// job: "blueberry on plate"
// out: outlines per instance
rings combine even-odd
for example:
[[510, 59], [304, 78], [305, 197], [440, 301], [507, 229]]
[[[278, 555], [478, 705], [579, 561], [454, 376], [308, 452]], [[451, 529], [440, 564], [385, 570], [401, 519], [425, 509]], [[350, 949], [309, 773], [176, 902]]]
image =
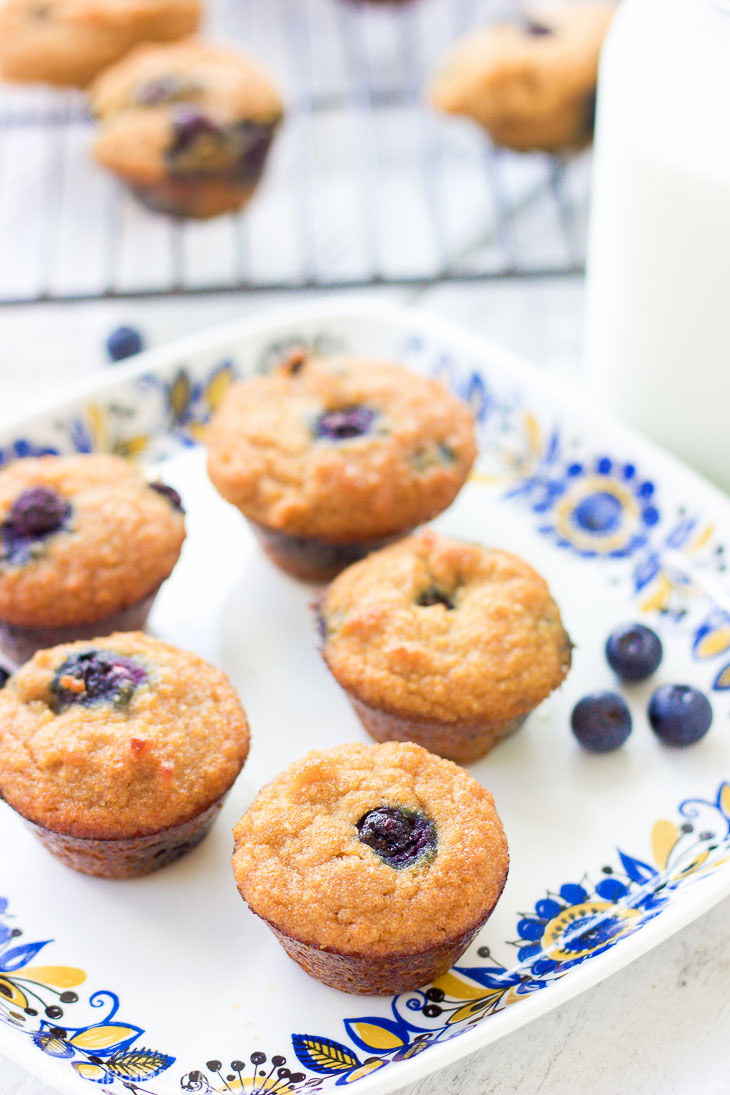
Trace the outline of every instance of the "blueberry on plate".
[[713, 717], [712, 707], [704, 693], [690, 685], [678, 684], [668, 684], [660, 687], [654, 692], [649, 702], [648, 711], [649, 720], [654, 731], [663, 743], [681, 746], [689, 745], [701, 739], [710, 728]]
[[121, 326], [110, 333], [106, 344], [108, 353], [111, 360], [117, 362], [139, 353], [144, 347], [144, 341], [141, 334], [135, 329], [127, 326]]
[[622, 745], [630, 735], [632, 728], [632, 716], [626, 703], [620, 695], [610, 692], [597, 692], [585, 696], [575, 705], [571, 717], [571, 726], [574, 736], [583, 747], [592, 752], [601, 753], [612, 751]]
[[661, 663], [663, 655], [662, 644], [657, 634], [651, 629], [639, 623], [630, 623], [619, 626], [612, 631], [607, 640], [605, 650], [607, 660], [610, 666], [620, 679], [627, 682], [635, 682], [644, 680], [653, 674]]

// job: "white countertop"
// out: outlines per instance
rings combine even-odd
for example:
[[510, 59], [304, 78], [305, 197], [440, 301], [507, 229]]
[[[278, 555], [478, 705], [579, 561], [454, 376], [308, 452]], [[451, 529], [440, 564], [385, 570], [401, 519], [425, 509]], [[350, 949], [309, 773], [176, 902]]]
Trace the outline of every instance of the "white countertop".
[[[726, 902], [612, 978], [499, 1042], [403, 1090], [409, 1095], [636, 1095], [729, 1095], [728, 1046], [730, 1042], [730, 900]], [[141, 328], [151, 345], [287, 300], [282, 294], [234, 294], [197, 299], [38, 306], [0, 310], [0, 386], [3, 417], [64, 385], [64, 381], [104, 364], [103, 343], [107, 333], [122, 322]], [[580, 380], [582, 285], [575, 279], [508, 281], [480, 285], [440, 286], [418, 293], [411, 290], [377, 290], [393, 299], [414, 300], [437, 313], [459, 321], [524, 354], [548, 370]], [[0, 1056], [0, 1095], [55, 1095], [52, 1091]]]

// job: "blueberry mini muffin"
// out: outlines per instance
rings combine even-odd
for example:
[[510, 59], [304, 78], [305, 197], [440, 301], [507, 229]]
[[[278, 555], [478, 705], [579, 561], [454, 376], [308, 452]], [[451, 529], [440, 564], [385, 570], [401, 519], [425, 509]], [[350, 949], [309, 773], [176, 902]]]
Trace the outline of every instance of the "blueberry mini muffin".
[[278, 94], [263, 71], [243, 53], [191, 39], [173, 45], [140, 47], [100, 76], [91, 89], [92, 109], [102, 124], [93, 152], [99, 163], [122, 178], [143, 203], [154, 210], [180, 216], [206, 218], [237, 210], [249, 201], [261, 177], [275, 130], [282, 117], [282, 105]]
[[175, 860], [196, 845], [207, 833], [248, 754], [249, 736], [245, 714], [226, 676], [197, 656], [140, 633], [119, 633], [98, 640], [63, 645], [39, 652], [11, 678], [0, 693], [0, 795], [22, 817], [50, 851], [69, 866], [88, 874], [118, 878], [142, 875]]
[[422, 986], [445, 972], [466, 949], [489, 916], [503, 891], [509, 864], [507, 841], [491, 795], [460, 767], [408, 742], [378, 745], [351, 744], [309, 753], [264, 787], [234, 829], [233, 871], [240, 893], [252, 910], [266, 922], [291, 958], [323, 983], [347, 992], [391, 994]]
[[319, 357], [294, 351], [272, 375], [256, 377], [232, 386], [208, 430], [208, 473], [219, 492], [248, 518], [272, 559], [292, 574], [306, 579], [325, 580], [368, 552], [402, 535], [447, 508], [463, 485], [476, 455], [473, 424], [470, 409], [435, 380], [425, 379], [394, 363], [348, 355]]
[[105, 453], [63, 457], [49, 456], [18, 460], [0, 471], [0, 646], [16, 665], [23, 661], [37, 649], [73, 639], [142, 627], [159, 586], [170, 574], [178, 558], [185, 535], [183, 512], [179, 494], [162, 483], [147, 483], [127, 461]]
[[177, 40], [197, 30], [201, 15], [201, 0], [4, 0], [0, 0], [0, 74], [8, 80], [84, 87], [102, 70], [119, 59], [140, 42]]
[[320, 606], [324, 657], [333, 675], [346, 691], [366, 730], [377, 740], [409, 740], [463, 764], [478, 759], [521, 724], [529, 713], [563, 681], [571, 664], [571, 644], [545, 581], [525, 561], [505, 552], [439, 536], [429, 529], [373, 555], [345, 570], [328, 588]]
[[472, 32], [453, 46], [442, 68], [432, 82], [429, 95], [434, 106], [445, 113], [463, 115], [477, 121], [497, 143], [514, 149], [555, 151], [585, 145], [592, 140], [599, 53], [616, 4], [588, 1], [526, 10], [520, 21], [497, 24]]

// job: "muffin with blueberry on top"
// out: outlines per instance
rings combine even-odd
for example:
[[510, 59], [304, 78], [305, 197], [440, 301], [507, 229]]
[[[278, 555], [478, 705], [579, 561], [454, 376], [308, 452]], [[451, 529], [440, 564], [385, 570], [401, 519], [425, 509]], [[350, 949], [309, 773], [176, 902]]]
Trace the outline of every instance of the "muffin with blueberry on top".
[[462, 764], [478, 759], [521, 724], [530, 712], [562, 683], [571, 665], [571, 643], [546, 583], [524, 560], [506, 552], [441, 536], [429, 529], [374, 554], [345, 570], [331, 583], [319, 606], [324, 658], [335, 678], [346, 691], [366, 730], [377, 740], [410, 740]]
[[593, 137], [599, 52], [617, 5], [613, 2], [574, 0], [561, 5], [528, 7], [519, 19], [473, 30], [452, 47], [442, 67], [432, 81], [429, 92], [432, 104], [442, 112], [466, 116], [481, 125], [497, 144], [521, 151], [540, 150], [551, 152], [587, 145]]
[[156, 211], [184, 217], [208, 218], [240, 209], [251, 199], [260, 179], [283, 108], [278, 93], [263, 70], [247, 56], [232, 49], [211, 45], [195, 38], [169, 45], [138, 47], [123, 60], [105, 71], [91, 87], [92, 110], [102, 125], [93, 149], [97, 162], [122, 178], [145, 205]]
[[233, 870], [238, 889], [253, 912], [264, 920], [290, 957], [321, 982], [346, 992], [391, 994], [422, 986], [441, 975], [459, 958], [491, 914], [505, 886], [509, 863], [507, 841], [490, 793], [460, 767], [408, 742], [378, 745], [351, 744], [308, 753], [261, 790], [234, 830]]
[[209, 830], [248, 753], [249, 735], [246, 717], [237, 696], [225, 675], [197, 656], [140, 633], [120, 633], [90, 642], [83, 641], [40, 651], [10, 679], [0, 693], [0, 796], [20, 815], [48, 849], [69, 866], [84, 873], [116, 878], [142, 875], [175, 860], [195, 846]]
[[246, 516], [272, 559], [285, 570], [304, 579], [325, 580], [370, 551], [400, 537], [449, 506], [466, 480], [476, 454], [472, 414], [467, 406], [435, 380], [418, 376], [397, 363], [345, 354], [322, 357], [296, 350], [270, 375], [245, 380], [231, 387], [208, 430], [208, 472], [219, 493]]
[[5, 0], [0, 6], [0, 72], [5, 80], [85, 87], [101, 71], [118, 60], [139, 43], [174, 41], [196, 32], [201, 16], [201, 0]]
[[126, 460], [106, 453], [20, 459], [0, 470], [0, 646], [15, 665], [23, 662], [37, 649], [73, 639], [143, 627], [159, 586], [170, 574], [178, 559], [185, 536], [184, 513], [178, 492], [164, 484], [147, 482]]

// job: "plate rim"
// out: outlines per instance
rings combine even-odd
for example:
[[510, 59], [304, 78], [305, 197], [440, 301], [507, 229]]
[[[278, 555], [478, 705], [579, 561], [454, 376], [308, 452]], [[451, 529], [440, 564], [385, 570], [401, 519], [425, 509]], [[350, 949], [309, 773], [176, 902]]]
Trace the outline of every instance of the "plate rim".
[[[373, 295], [346, 297], [272, 306], [260, 315], [240, 317], [138, 354], [132, 362], [114, 366], [109, 374], [101, 368], [69, 385], [55, 386], [30, 414], [26, 406], [0, 420], [0, 438], [11, 430], [21, 430], [49, 414], [58, 413], [92, 395], [100, 395], [138, 377], [162, 371], [191, 355], [214, 352], [235, 340], [244, 340], [301, 322], [310, 326], [343, 319], [384, 321], [404, 328], [407, 324], [448, 346], [455, 345], [524, 384], [531, 381], [540, 389], [550, 389], [557, 404], [571, 420], [583, 413], [638, 455], [659, 466], [696, 497], [703, 498], [730, 531], [730, 498], [694, 469], [621, 421], [591, 398], [589, 391], [545, 370], [528, 359], [455, 321], [433, 315], [420, 306], [384, 301]], [[450, 1041], [437, 1042], [437, 1052], [423, 1054], [399, 1063], [399, 1068], [379, 1071], [357, 1082], [362, 1095], [386, 1095], [483, 1048], [591, 988], [656, 947], [730, 895], [730, 863], [692, 889], [639, 932], [628, 937], [549, 986], [549, 990], [523, 999], [519, 1008], [507, 1008]], [[38, 1051], [29, 1038], [26, 1043], [10, 1028], [0, 1023], [0, 1052], [34, 1077], [68, 1095], [89, 1091], [89, 1081], [58, 1069], [54, 1059]]]

